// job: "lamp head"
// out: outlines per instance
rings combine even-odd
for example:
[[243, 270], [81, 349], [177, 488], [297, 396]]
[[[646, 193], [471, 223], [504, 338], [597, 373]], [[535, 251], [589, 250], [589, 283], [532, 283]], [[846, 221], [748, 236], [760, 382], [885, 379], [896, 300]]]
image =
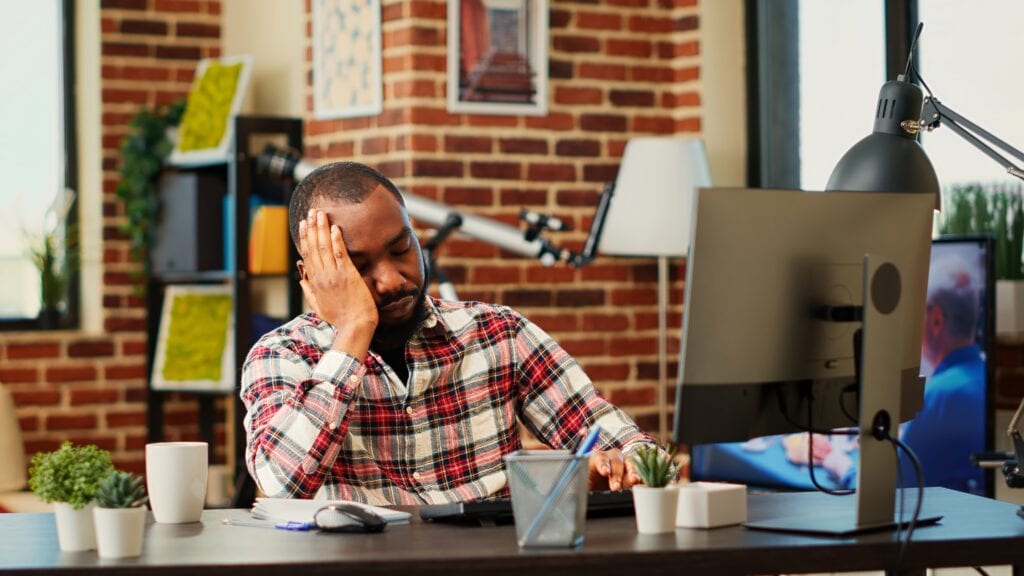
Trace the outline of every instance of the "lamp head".
[[881, 88], [877, 105], [873, 132], [853, 146], [840, 160], [829, 179], [826, 190], [915, 193], [934, 193], [938, 198], [939, 190], [938, 178], [931, 163], [923, 149], [917, 141], [923, 97], [921, 90], [915, 85], [904, 81], [901, 75], [897, 80], [885, 83]]

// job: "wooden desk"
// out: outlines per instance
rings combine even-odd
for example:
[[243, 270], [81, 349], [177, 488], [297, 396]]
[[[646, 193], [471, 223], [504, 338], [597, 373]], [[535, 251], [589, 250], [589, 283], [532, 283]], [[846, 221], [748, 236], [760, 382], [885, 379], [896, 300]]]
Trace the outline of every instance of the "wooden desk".
[[[759, 532], [736, 526], [707, 531], [680, 529], [671, 534], [653, 536], [637, 535], [632, 517], [588, 521], [584, 546], [578, 550], [519, 550], [513, 526], [486, 528], [423, 523], [392, 526], [380, 535], [304, 533], [221, 525], [222, 517], [247, 518], [245, 510], [205, 511], [202, 523], [183, 525], [149, 524], [142, 558], [116, 561], [98, 559], [95, 553], [59, 553], [52, 514], [0, 514], [0, 571], [29, 574], [182, 574], [190, 576], [230, 573], [252, 576], [285, 574], [408, 575], [412, 574], [537, 576], [541, 574], [579, 574], [596, 575], [797, 573], [892, 568], [900, 548], [892, 531], [839, 539]], [[926, 507], [942, 511], [945, 517], [939, 525], [919, 528], [905, 554], [903, 569], [912, 572], [928, 567], [1016, 564], [1014, 574], [1024, 574], [1024, 520], [1016, 515], [1017, 506], [937, 488], [927, 490]], [[825, 495], [755, 494], [749, 498], [749, 518], [756, 519], [791, 512], [796, 497], [810, 496], [816, 501], [812, 513], [825, 513], [837, 498]]]

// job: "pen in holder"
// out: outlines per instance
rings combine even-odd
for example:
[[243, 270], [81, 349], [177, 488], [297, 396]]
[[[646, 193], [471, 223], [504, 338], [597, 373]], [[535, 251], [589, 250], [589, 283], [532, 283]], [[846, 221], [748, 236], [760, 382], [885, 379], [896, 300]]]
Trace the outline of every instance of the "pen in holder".
[[600, 434], [600, 427], [594, 426], [574, 454], [554, 451], [521, 451], [507, 457], [513, 509], [520, 546], [575, 546], [580, 544], [583, 538], [582, 531], [586, 515], [587, 479], [587, 459]]

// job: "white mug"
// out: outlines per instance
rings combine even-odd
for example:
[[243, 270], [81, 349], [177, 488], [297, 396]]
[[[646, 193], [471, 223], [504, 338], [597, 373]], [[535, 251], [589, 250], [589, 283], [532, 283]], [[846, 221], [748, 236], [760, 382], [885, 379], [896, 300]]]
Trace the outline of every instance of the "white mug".
[[208, 445], [204, 442], [165, 442], [146, 444], [146, 475], [148, 494], [154, 517], [157, 522], [173, 524], [195, 522], [200, 520], [205, 500], [208, 476]]

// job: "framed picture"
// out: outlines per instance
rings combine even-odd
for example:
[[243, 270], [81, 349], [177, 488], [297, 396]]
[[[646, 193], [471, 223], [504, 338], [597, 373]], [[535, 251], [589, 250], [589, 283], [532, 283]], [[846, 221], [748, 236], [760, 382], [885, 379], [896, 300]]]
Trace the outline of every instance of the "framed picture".
[[312, 0], [313, 64], [312, 68], [314, 117], [318, 119], [346, 118], [379, 114], [383, 110], [381, 0]]
[[170, 164], [178, 166], [195, 166], [223, 162], [227, 159], [233, 136], [233, 117], [239, 113], [247, 87], [252, 67], [252, 56], [239, 56], [200, 60], [198, 64], [178, 131], [177, 141], [169, 159]]
[[151, 384], [153, 389], [200, 391], [231, 391], [235, 388], [233, 300], [230, 285], [175, 285], [167, 287], [160, 319]]
[[547, 110], [548, 42], [548, 0], [448, 0], [448, 112], [459, 113], [521, 115], [545, 115]]

